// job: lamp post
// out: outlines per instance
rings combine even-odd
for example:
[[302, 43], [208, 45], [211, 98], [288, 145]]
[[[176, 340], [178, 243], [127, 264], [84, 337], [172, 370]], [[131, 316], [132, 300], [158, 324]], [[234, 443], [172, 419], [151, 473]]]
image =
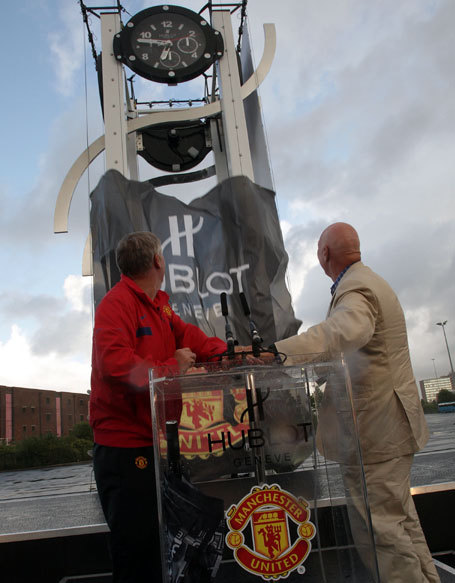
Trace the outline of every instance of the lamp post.
[[432, 358], [434, 370], [435, 378], [438, 378], [435, 362], [435, 358]]
[[438, 325], [442, 327], [443, 332], [445, 340], [447, 350], [449, 358], [450, 366], [451, 370], [451, 374], [452, 376], [454, 375], [454, 371], [452, 362], [449, 348], [445, 331], [445, 326], [447, 322], [447, 320], [446, 320], [442, 322], [437, 322], [436, 325]]

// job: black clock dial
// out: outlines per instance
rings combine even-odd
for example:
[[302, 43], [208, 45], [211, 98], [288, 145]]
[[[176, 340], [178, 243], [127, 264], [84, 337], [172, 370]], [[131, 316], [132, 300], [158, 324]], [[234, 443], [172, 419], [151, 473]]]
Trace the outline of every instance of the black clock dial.
[[205, 35], [201, 29], [203, 27], [182, 15], [173, 13], [166, 15], [156, 15], [148, 17], [135, 28], [132, 37], [132, 46], [135, 57], [155, 68], [164, 67], [171, 70], [181, 68], [185, 68], [191, 65], [203, 56], [206, 45]]
[[185, 8], [171, 5], [162, 5], [143, 10], [134, 16], [114, 39], [114, 52], [117, 58], [138, 74], [151, 80], [160, 82], [175, 83], [195, 78], [212, 65], [215, 60], [223, 55], [223, 41], [221, 35], [216, 31], [199, 15]]

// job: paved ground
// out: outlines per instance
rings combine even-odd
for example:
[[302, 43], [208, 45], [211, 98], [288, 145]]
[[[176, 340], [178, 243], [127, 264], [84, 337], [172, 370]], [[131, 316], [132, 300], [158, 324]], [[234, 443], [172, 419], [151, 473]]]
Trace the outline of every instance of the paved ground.
[[[0, 540], [18, 540], [34, 532], [85, 527], [103, 528], [104, 521], [94, 484], [91, 463], [40, 469], [26, 470], [11, 472], [0, 472]], [[421, 486], [442, 483], [455, 482], [455, 413], [426, 415], [431, 435], [429, 442], [423, 451], [416, 455], [412, 473], [412, 486]], [[331, 464], [328, 471], [334, 474], [333, 482], [337, 489], [341, 488], [337, 475], [336, 465]]]
[[[94, 532], [107, 532], [94, 483], [91, 463], [11, 472], [0, 472], [0, 542], [29, 541], [40, 538], [48, 539], [52, 537], [86, 533], [91, 540]], [[431, 434], [430, 441], [422, 452], [416, 455], [412, 473], [412, 486], [422, 486], [442, 483], [455, 482], [455, 413], [428, 415], [427, 419]], [[343, 495], [342, 484], [336, 464], [328, 464], [320, 470], [329, 476], [332, 496]], [[436, 563], [442, 583], [455, 583], [455, 572], [445, 556], [437, 557], [442, 562]], [[103, 577], [58, 577], [54, 583], [112, 583], [110, 574]], [[24, 583], [31, 578], [18, 579], [16, 570], [13, 579], [6, 577], [5, 583]], [[311, 459], [303, 465], [308, 468], [308, 475], [311, 475], [312, 467]], [[366, 581], [363, 577], [348, 579], [344, 576], [343, 581]], [[49, 578], [34, 579], [40, 582], [53, 583]], [[106, 572], [104, 565], [101, 571], [92, 568], [90, 572]], [[78, 536], [61, 541], [85, 538]], [[234, 480], [226, 484], [232, 489]], [[54, 538], [52, 548], [57, 548]], [[231, 581], [233, 577], [228, 577], [225, 581]], [[326, 580], [339, 580], [335, 577]]]

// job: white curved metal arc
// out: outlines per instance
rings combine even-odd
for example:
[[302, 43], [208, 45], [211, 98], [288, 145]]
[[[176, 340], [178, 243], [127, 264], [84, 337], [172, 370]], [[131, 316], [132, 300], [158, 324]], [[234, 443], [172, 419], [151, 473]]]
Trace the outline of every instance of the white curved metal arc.
[[[105, 144], [105, 139], [103, 135], [90, 145], [77, 159], [72, 166], [67, 174], [59, 192], [57, 199], [54, 216], [54, 233], [63, 233], [68, 231], [68, 219], [69, 211], [74, 191], [80, 178], [91, 162], [104, 150]], [[127, 127], [127, 132], [130, 133], [142, 128], [161, 123], [187, 121], [204, 117], [210, 117], [220, 112], [221, 108], [220, 102], [218, 101], [205, 106], [195, 108], [152, 113], [142, 117], [129, 120]]]
[[[219, 101], [200, 107], [169, 111], [152, 113], [128, 121], [128, 133], [153, 125], [160, 123], [187, 121], [213, 116], [221, 111], [221, 103]], [[272, 24], [265, 24], [264, 28], [265, 42], [263, 55], [258, 67], [241, 87], [241, 94], [243, 100], [257, 89], [269, 72], [272, 64], [276, 49], [276, 37], [275, 26]]]
[[[54, 233], [63, 233], [68, 231], [68, 219], [70, 207], [74, 191], [83, 173], [94, 159], [104, 150], [105, 144], [104, 134], [93, 142], [76, 160], [68, 172], [58, 194], [54, 215]], [[161, 123], [188, 121], [213, 116], [221, 111], [221, 102], [216, 102], [200, 107], [169, 111], [151, 113], [128, 121], [126, 132], [130, 133], [149, 126]], [[262, 58], [256, 70], [241, 87], [241, 93], [243, 100], [258, 88], [270, 70], [276, 50], [276, 33], [274, 24], [264, 24], [264, 50]]]
[[128, 133], [156, 124], [173, 122], [190, 121], [215, 115], [221, 111], [221, 104], [219, 100], [208, 105], [197, 107], [186, 108], [178, 110], [153, 112], [128, 121], [127, 128]]
[[252, 92], [256, 90], [263, 81], [269, 72], [276, 52], [276, 32], [274, 24], [263, 24], [264, 32], [264, 51], [260, 62], [257, 68], [245, 83], [241, 86], [241, 94], [243, 99], [249, 96]]
[[54, 215], [54, 233], [63, 233], [68, 231], [68, 218], [71, 201], [75, 189], [83, 173], [89, 165], [105, 148], [105, 139], [103, 135], [93, 142], [77, 159], [73, 164], [66, 176], [58, 194]]

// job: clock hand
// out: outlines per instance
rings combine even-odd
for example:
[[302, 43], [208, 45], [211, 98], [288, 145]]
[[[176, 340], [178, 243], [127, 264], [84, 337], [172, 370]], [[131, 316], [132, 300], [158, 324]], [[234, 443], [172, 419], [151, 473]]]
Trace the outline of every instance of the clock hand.
[[169, 55], [170, 54], [171, 46], [168, 46], [164, 48], [160, 57], [161, 61], [162, 60], [166, 59]]
[[165, 60], [169, 56], [173, 43], [171, 40], [165, 40], [167, 41], [162, 41], [165, 46], [164, 47], [162, 52], [160, 56], [160, 60]]
[[136, 42], [146, 44], [152, 45], [154, 44], [163, 46], [161, 45], [164, 45], [165, 46], [169, 41], [160, 40], [156, 39], [136, 39]]

